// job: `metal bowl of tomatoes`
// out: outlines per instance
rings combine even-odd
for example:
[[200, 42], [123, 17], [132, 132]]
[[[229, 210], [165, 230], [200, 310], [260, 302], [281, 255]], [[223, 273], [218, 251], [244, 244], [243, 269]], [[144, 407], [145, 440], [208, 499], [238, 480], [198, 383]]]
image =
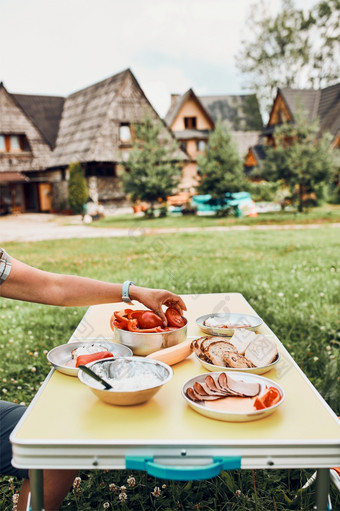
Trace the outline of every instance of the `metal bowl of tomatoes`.
[[123, 309], [123, 310], [114, 312], [109, 323], [114, 331], [114, 337], [116, 341], [128, 347], [132, 350], [134, 355], [145, 356], [155, 352], [156, 351], [176, 345], [184, 341], [187, 336], [187, 320], [174, 309], [167, 309], [166, 314], [168, 322], [168, 326], [164, 328], [162, 321], [154, 312], [146, 310]]

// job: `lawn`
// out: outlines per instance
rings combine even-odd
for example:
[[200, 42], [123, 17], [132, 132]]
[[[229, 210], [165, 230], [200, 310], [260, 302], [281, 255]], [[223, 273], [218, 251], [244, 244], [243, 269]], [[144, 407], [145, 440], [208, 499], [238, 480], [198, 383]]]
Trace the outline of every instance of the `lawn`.
[[[177, 293], [226, 292], [241, 292], [257, 312], [278, 336], [307, 375], [336, 413], [340, 414], [339, 389], [339, 348], [340, 344], [339, 323], [339, 229], [324, 225], [317, 229], [223, 232], [182, 233], [118, 238], [55, 241], [28, 243], [10, 243], [6, 247], [9, 253], [28, 263], [50, 271], [72, 273], [107, 280], [120, 282], [128, 278], [144, 286], [169, 288]], [[124, 471], [104, 472], [82, 472], [80, 485], [72, 490], [62, 506], [62, 511], [75, 510], [105, 509], [104, 504], [109, 503], [108, 509], [172, 511], [176, 509], [189, 510], [252, 510], [261, 511], [272, 509], [279, 511], [296, 508], [306, 511], [312, 508], [314, 488], [304, 491], [294, 503], [289, 502], [313, 471], [306, 470], [266, 471], [228, 471], [209, 481], [182, 483], [158, 480], [140, 473], [131, 474]], [[85, 311], [81, 308], [61, 308], [18, 302], [2, 299], [0, 303], [1, 331], [0, 349], [1, 359], [0, 375], [2, 398], [28, 404], [49, 370], [45, 353], [55, 345], [66, 343]], [[18, 490], [21, 482], [3, 477], [0, 481], [0, 511], [10, 511], [12, 494]], [[333, 507], [340, 503], [333, 491]]]

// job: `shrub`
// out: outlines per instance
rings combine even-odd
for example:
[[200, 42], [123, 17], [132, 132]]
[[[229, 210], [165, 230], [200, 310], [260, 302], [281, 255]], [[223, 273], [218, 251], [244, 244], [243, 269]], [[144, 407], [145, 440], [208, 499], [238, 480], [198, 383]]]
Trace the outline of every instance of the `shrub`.
[[84, 177], [81, 165], [79, 162], [74, 162], [69, 165], [69, 181], [68, 186], [69, 204], [72, 211], [76, 214], [81, 214], [83, 210], [83, 207], [87, 200], [89, 195], [88, 188], [85, 177]]

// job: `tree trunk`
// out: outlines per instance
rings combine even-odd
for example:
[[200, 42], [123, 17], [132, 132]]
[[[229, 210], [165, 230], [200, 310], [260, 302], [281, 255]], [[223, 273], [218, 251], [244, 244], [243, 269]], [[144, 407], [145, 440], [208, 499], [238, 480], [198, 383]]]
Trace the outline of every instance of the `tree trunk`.
[[300, 182], [299, 187], [299, 199], [298, 210], [299, 212], [303, 212], [303, 195], [304, 189], [303, 191], [303, 186]]

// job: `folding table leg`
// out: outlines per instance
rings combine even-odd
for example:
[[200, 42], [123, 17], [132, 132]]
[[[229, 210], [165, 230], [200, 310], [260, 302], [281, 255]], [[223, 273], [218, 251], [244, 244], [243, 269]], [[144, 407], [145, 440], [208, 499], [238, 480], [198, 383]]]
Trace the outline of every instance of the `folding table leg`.
[[316, 507], [317, 511], [328, 511], [329, 507], [328, 506], [328, 499], [330, 479], [329, 468], [320, 468], [317, 470], [316, 487]]
[[30, 478], [31, 500], [31, 511], [44, 511], [43, 492], [43, 469], [30, 469]]

